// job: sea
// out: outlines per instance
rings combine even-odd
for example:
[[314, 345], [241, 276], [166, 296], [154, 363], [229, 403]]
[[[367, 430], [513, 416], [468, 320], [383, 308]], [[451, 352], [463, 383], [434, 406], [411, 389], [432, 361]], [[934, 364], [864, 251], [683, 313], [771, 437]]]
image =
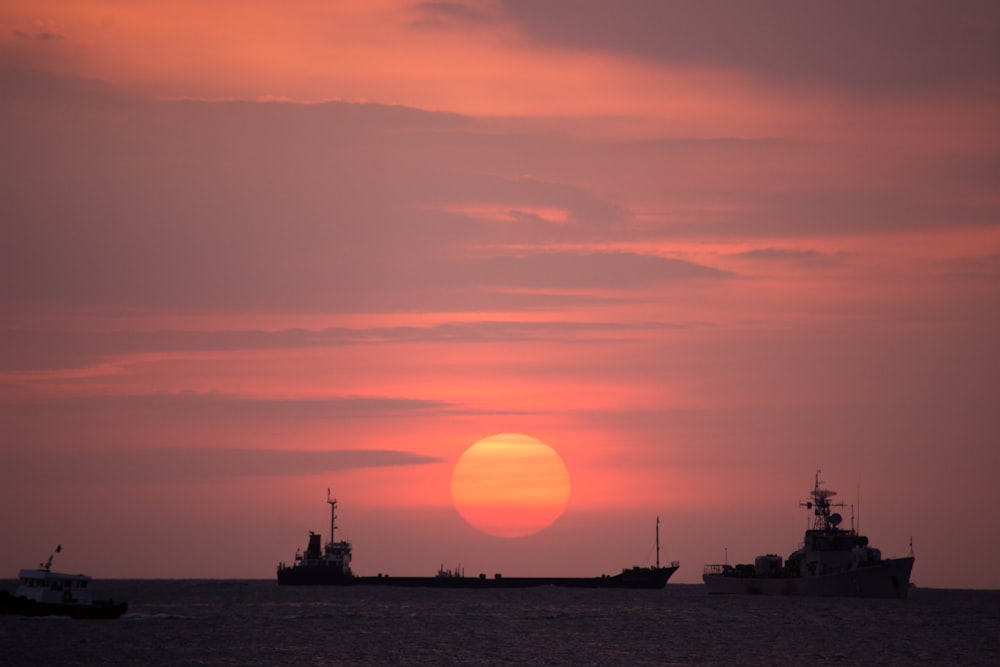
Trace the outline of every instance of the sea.
[[[586, 590], [549, 587], [506, 590], [419, 589], [380, 587], [280, 587], [272, 580], [94, 580], [95, 596], [129, 601], [128, 613], [119, 620], [0, 617], [0, 665], [122, 665], [140, 667], [192, 665], [287, 666], [356, 665], [1000, 665], [1000, 591], [914, 589], [906, 600], [829, 599], [745, 596], [708, 596], [703, 585], [669, 584], [662, 590]], [[17, 582], [5, 581], [2, 588], [13, 591]]]

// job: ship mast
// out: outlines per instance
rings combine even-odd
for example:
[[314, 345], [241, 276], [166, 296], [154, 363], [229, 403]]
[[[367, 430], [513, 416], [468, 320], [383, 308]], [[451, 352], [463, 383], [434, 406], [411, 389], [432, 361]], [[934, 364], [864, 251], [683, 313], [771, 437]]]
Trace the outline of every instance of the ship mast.
[[331, 493], [328, 487], [328, 495], [327, 502], [331, 507], [331, 516], [330, 539], [331, 545], [335, 540], [334, 535], [335, 531], [336, 511], [337, 500], [332, 498], [331, 497]]
[[50, 555], [46, 563], [42, 564], [41, 567], [45, 572], [50, 572], [53, 559], [55, 554], [61, 552], [61, 544], [58, 544], [54, 552]]
[[660, 520], [658, 515], [656, 521], [656, 567], [659, 568], [660, 566], [660, 551], [659, 530]]
[[820, 477], [821, 471], [817, 469], [814, 489], [811, 493], [812, 500], [799, 505], [814, 510], [813, 530], [828, 530], [836, 527], [840, 520], [840, 515], [831, 515], [830, 506], [844, 507], [844, 503], [831, 503], [829, 499], [838, 493], [834, 491], [820, 488], [821, 481]]

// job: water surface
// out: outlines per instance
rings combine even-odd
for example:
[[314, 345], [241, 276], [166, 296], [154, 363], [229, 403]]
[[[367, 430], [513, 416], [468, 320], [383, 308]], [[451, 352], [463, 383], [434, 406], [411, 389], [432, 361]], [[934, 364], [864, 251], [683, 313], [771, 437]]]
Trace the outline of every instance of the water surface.
[[[995, 665], [1000, 661], [1000, 591], [916, 589], [906, 601], [735, 596], [708, 596], [701, 585], [668, 584], [665, 590], [587, 590], [552, 588], [506, 590], [402, 589], [379, 587], [278, 587], [274, 581], [164, 580], [106, 580], [93, 582], [97, 596], [129, 600], [129, 612], [118, 621], [75, 621], [71, 619], [0, 617], [0, 663], [7, 665], [127, 665], [131, 666], [202, 665], [458, 664], [645, 665], [938, 665], [942, 664]], [[6, 581], [2, 587], [13, 590], [16, 582]]]

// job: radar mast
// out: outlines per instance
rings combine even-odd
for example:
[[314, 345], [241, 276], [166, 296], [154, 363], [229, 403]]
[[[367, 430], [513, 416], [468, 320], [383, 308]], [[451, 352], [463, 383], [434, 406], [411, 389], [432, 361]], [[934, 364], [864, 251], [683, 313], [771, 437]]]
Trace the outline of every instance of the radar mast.
[[335, 542], [336, 514], [336, 509], [337, 501], [335, 498], [331, 498], [331, 492], [329, 487], [328, 489], [328, 495], [327, 502], [331, 507], [330, 543], [332, 544]]
[[835, 529], [842, 519], [839, 514], [831, 514], [830, 510], [831, 506], [842, 507], [846, 506], [843, 502], [837, 503], [831, 503], [829, 499], [838, 493], [835, 491], [821, 488], [822, 481], [820, 479], [821, 470], [816, 471], [814, 490], [810, 493], [812, 499], [799, 505], [814, 510], [813, 530], [826, 530]]

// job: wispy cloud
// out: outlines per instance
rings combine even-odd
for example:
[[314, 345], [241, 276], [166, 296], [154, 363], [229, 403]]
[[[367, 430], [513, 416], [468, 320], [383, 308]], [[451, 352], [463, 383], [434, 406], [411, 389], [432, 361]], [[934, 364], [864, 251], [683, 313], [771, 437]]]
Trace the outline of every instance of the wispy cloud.
[[178, 448], [115, 450], [23, 452], [11, 453], [5, 466], [8, 479], [31, 477], [38, 469], [45, 469], [51, 483], [86, 479], [90, 483], [190, 482], [204, 480], [235, 478], [297, 476], [362, 468], [428, 465], [442, 462], [441, 458], [397, 450], [338, 450], [316, 451], [268, 449]]
[[544, 44], [584, 50], [600, 49], [649, 58], [680, 66], [721, 67], [804, 86], [830, 85], [847, 88], [914, 90], [930, 85], [945, 87], [959, 80], [986, 82], [997, 78], [997, 35], [1000, 30], [1000, 8], [989, 0], [966, 0], [946, 5], [890, 0], [809, 5], [791, 0], [775, 0], [734, 5], [724, 2], [663, 2], [659, 0], [633, 0], [625, 12], [615, 0], [557, 0], [553, 1], [511, 0], [503, 5], [508, 14], [528, 34]]
[[846, 253], [828, 253], [812, 250], [785, 248], [768, 247], [750, 250], [736, 254], [737, 257], [754, 260], [803, 263], [808, 264], [829, 264], [846, 258]]
[[682, 322], [624, 322], [556, 321], [544, 320], [509, 320], [449, 321], [433, 325], [354, 328], [330, 327], [321, 329], [245, 330], [76, 331], [60, 330], [0, 330], [0, 343], [8, 352], [0, 366], [0, 373], [7, 373], [7, 381], [14, 381], [38, 371], [89, 368], [97, 372], [100, 365], [108, 373], [114, 372], [116, 362], [126, 361], [131, 357], [174, 353], [294, 350], [360, 345], [371, 346], [407, 343], [429, 344], [442, 343], [454, 344], [490, 342], [527, 343], [542, 341], [569, 341], [576, 336], [585, 336], [589, 342], [604, 341], [613, 342], [630, 333], [688, 326]]
[[29, 21], [23, 20], [12, 30], [12, 34], [19, 38], [42, 41], [62, 40], [67, 38], [67, 34], [56, 27], [55, 23], [50, 20], [37, 18]]
[[488, 10], [489, 5], [465, 2], [419, 2], [415, 8], [419, 16], [411, 23], [415, 27], [429, 29], [462, 29], [470, 26], [477, 27], [495, 24], [500, 16], [497, 12], [492, 12]]
[[163, 393], [95, 396], [68, 396], [61, 398], [47, 397], [43, 399], [25, 397], [0, 403], [0, 414], [37, 416], [87, 412], [134, 413], [155, 415], [159, 418], [185, 419], [208, 418], [218, 420], [235, 419], [249, 422], [275, 420], [294, 421], [368, 418], [372, 417], [389, 418], [395, 415], [445, 411], [455, 406], [449, 402], [404, 398], [355, 396], [312, 399], [252, 398], [218, 393], [162, 392]]

